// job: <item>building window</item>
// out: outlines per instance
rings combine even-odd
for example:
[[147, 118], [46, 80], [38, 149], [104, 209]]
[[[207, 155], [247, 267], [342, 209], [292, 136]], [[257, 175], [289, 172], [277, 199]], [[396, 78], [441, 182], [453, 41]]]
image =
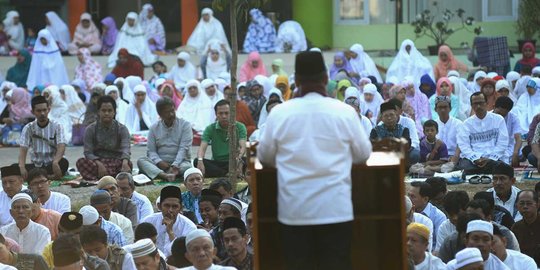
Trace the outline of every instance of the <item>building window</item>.
[[339, 24], [369, 24], [369, 17], [367, 12], [369, 9], [368, 0], [334, 0], [334, 14], [335, 22]]
[[482, 0], [483, 7], [482, 12], [482, 21], [510, 21], [517, 20], [518, 0]]

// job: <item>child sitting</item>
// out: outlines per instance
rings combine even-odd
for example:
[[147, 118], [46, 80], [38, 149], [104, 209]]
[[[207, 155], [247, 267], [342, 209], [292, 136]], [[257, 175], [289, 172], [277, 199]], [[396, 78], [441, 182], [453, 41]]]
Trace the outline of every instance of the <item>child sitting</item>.
[[423, 131], [425, 135], [420, 142], [420, 161], [424, 166], [424, 174], [432, 174], [435, 172], [440, 172], [441, 167], [444, 163], [448, 162], [448, 152], [446, 144], [442, 141], [436, 138], [438, 131], [438, 125], [436, 121], [432, 120], [427, 120], [423, 126]]
[[34, 29], [30, 27], [28, 28], [27, 29], [27, 35], [25, 41], [25, 47], [28, 51], [32, 52], [34, 47], [37, 40], [36, 34]]

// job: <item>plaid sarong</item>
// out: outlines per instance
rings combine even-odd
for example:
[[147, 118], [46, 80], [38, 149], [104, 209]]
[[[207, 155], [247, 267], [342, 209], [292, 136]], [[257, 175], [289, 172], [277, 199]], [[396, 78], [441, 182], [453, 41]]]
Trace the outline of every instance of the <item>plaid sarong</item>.
[[[85, 181], [99, 181], [98, 174], [98, 168], [96, 163], [92, 160], [84, 158], [80, 158], [76, 163], [77, 169]], [[104, 165], [107, 170], [108, 175], [115, 177], [119, 173], [121, 172], [122, 166], [122, 159], [106, 158], [99, 159]], [[130, 160], [129, 165], [132, 169], [132, 164]]]
[[476, 49], [477, 59], [479, 65], [488, 67], [488, 71], [492, 71], [496, 72], [500, 75], [506, 75], [510, 68], [509, 50], [506, 36], [499, 37], [476, 37], [474, 40], [474, 48]]

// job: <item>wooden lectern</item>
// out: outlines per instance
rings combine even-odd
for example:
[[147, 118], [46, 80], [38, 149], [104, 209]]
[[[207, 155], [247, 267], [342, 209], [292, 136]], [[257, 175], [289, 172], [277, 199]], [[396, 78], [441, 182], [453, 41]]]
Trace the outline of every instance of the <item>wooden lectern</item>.
[[[379, 142], [373, 142], [373, 152], [366, 164], [352, 166], [352, 195], [354, 211], [353, 236], [351, 252], [353, 269], [366, 270], [399, 270], [408, 268], [406, 245], [406, 231], [404, 197], [404, 182], [406, 150], [406, 140], [387, 139]], [[256, 158], [255, 146], [251, 146], [249, 153], [249, 168], [252, 172], [251, 181], [253, 218], [252, 240], [254, 244], [255, 262], [255, 269], [260, 270], [273, 269], [271, 270], [285, 269], [282, 253], [282, 246], [277, 215], [277, 169], [263, 167]]]

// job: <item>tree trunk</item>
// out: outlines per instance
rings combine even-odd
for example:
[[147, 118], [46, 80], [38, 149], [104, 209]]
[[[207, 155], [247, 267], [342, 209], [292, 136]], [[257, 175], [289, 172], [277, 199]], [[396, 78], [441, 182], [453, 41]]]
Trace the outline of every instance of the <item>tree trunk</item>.
[[236, 76], [238, 55], [237, 32], [236, 0], [230, 0], [230, 20], [231, 34], [232, 60], [230, 73], [231, 75], [231, 87], [233, 90], [229, 98], [230, 106], [229, 125], [228, 129], [229, 137], [229, 178], [234, 190], [236, 190], [238, 175], [238, 160], [239, 148], [237, 136], [238, 136], [236, 128], [236, 105], [237, 101], [236, 80]]

